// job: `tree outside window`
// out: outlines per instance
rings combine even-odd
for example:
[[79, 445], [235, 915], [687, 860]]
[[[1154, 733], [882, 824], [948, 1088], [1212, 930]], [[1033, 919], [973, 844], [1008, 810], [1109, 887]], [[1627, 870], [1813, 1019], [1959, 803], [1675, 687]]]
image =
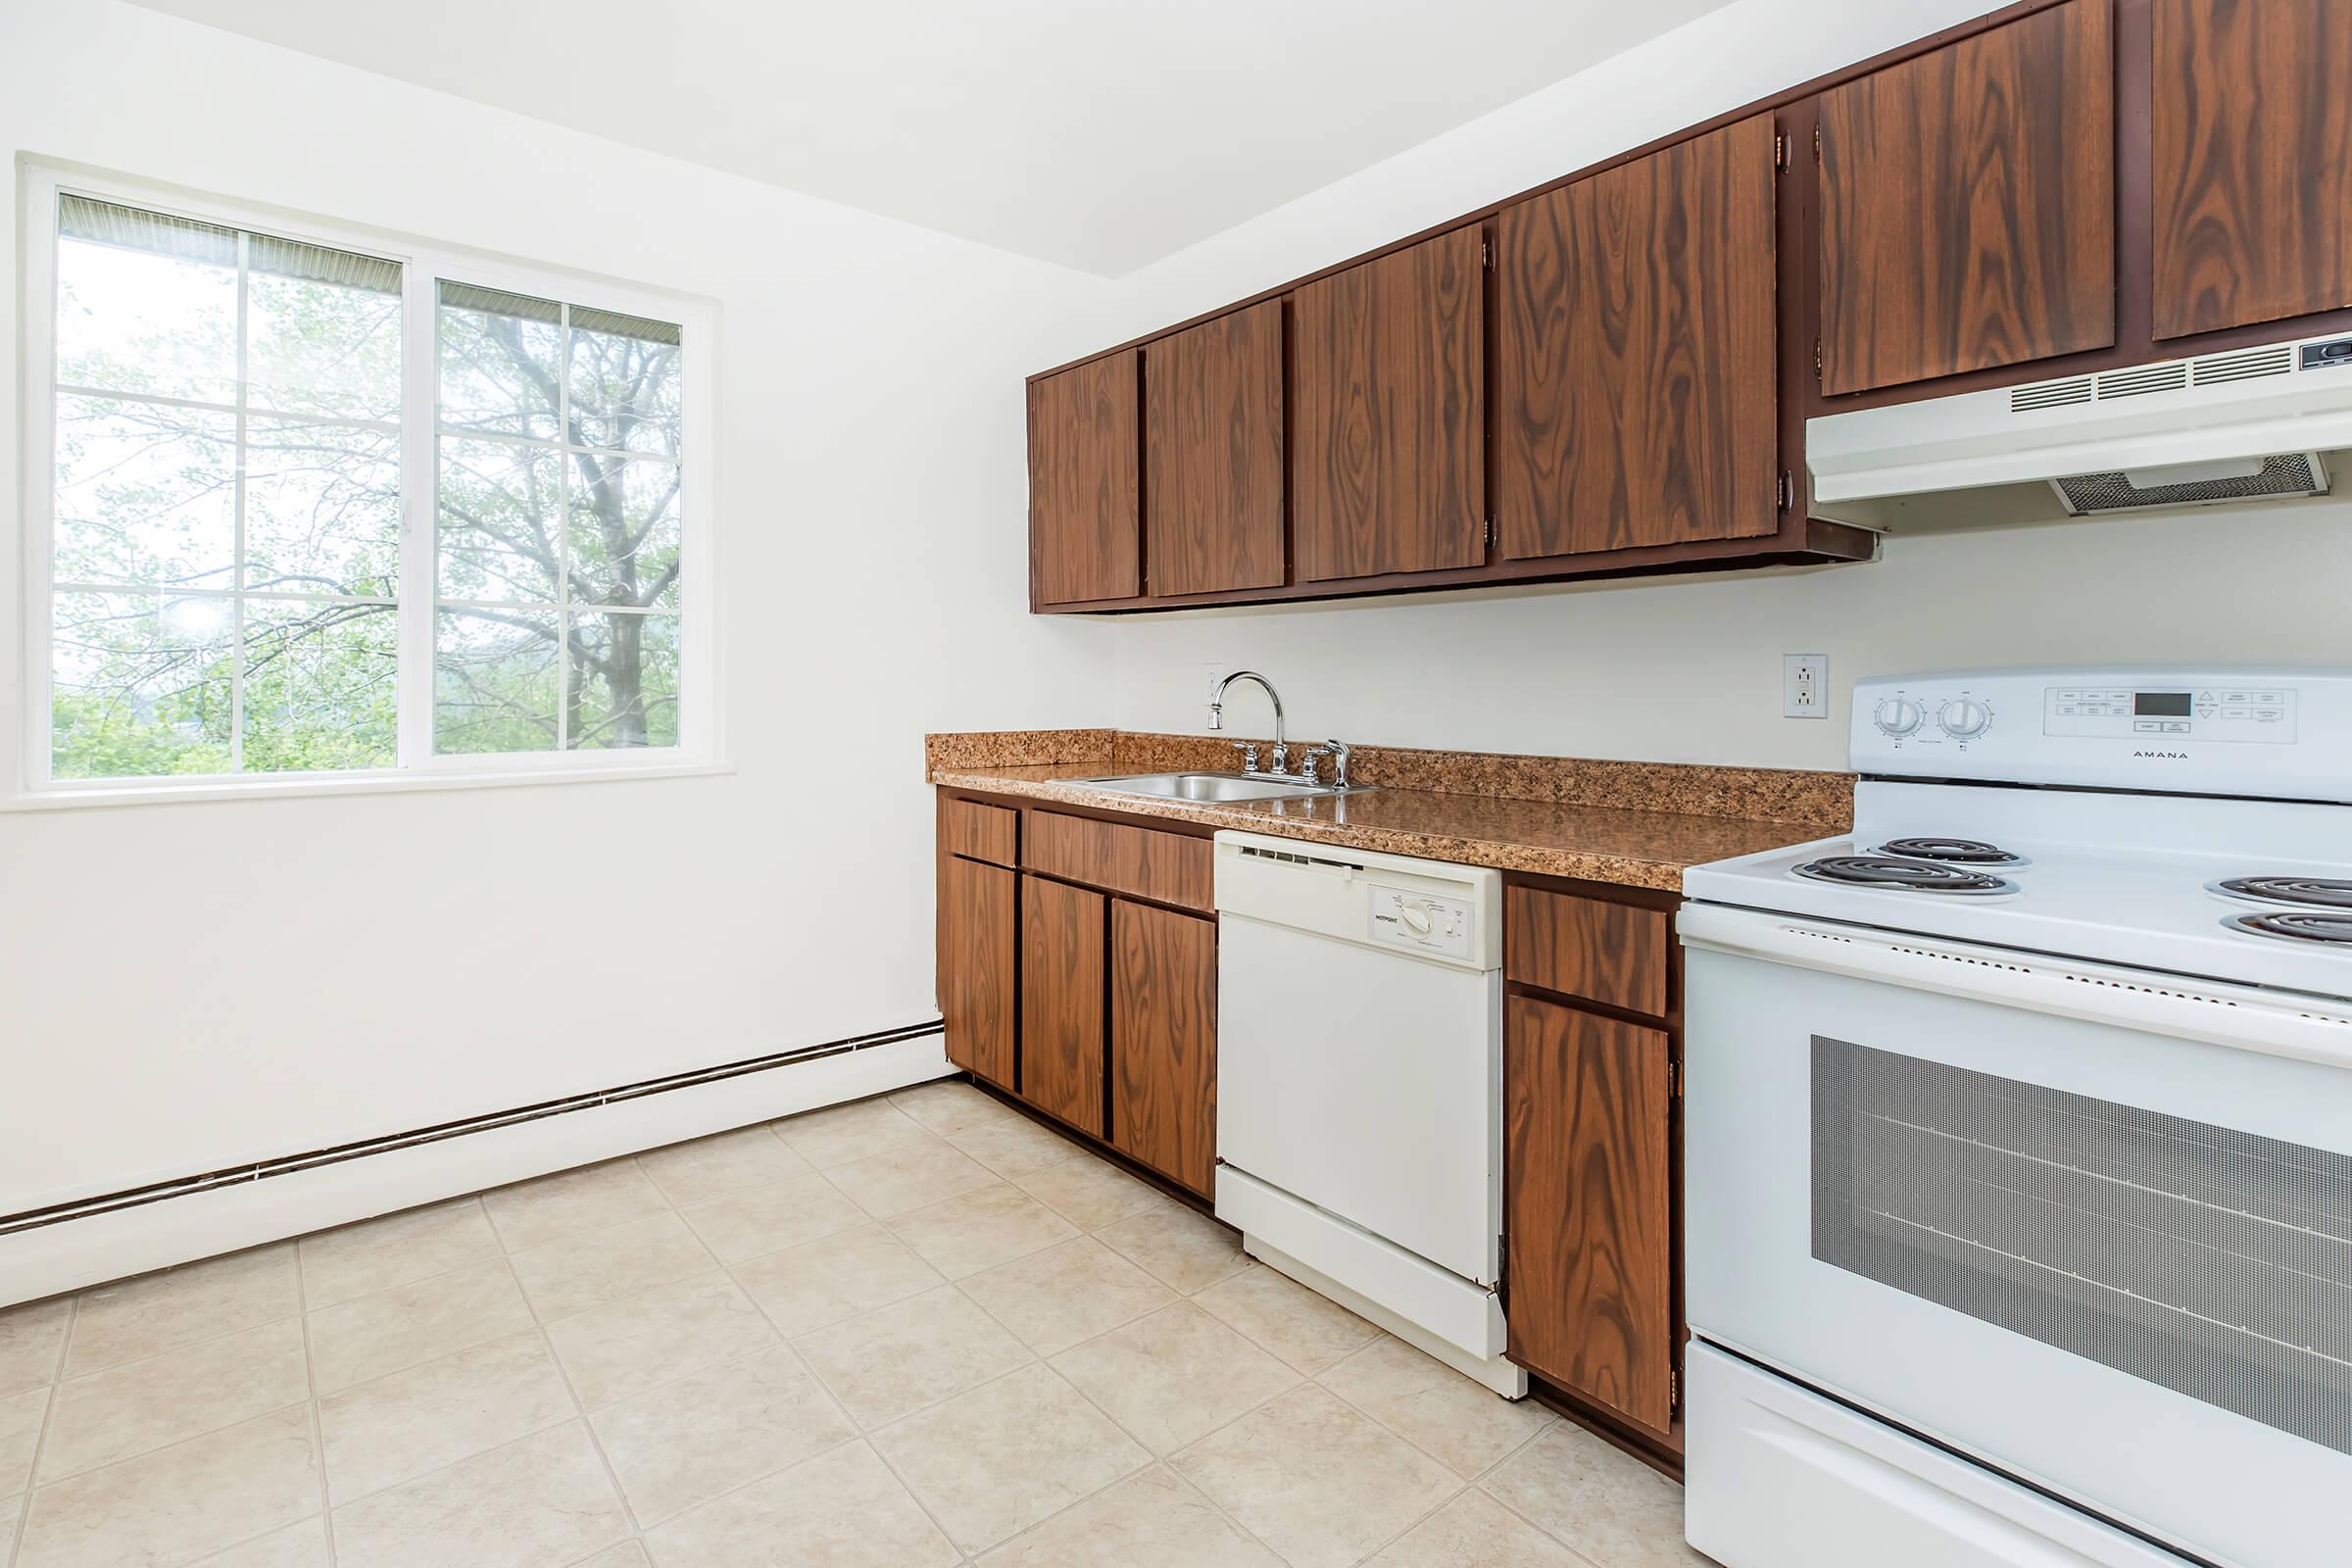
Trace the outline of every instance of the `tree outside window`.
[[[676, 324], [436, 279], [432, 399], [404, 379], [407, 280], [402, 263], [68, 194], [58, 200], [53, 479], [49, 537], [51, 777], [68, 780], [392, 769], [417, 761], [402, 755], [404, 672], [439, 758], [678, 746], [681, 674], [681, 330]], [[403, 552], [403, 430], [431, 428], [432, 547]], [[431, 669], [401, 669], [406, 618], [428, 621]]]

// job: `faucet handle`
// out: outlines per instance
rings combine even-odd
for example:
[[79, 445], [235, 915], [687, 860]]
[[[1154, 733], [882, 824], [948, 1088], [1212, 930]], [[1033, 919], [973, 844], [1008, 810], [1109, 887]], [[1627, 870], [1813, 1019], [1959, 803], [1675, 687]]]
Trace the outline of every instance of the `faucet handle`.
[[1243, 753], [1243, 763], [1245, 772], [1255, 773], [1259, 771], [1259, 765], [1256, 743], [1231, 743], [1236, 750]]
[[1317, 770], [1320, 760], [1328, 754], [1323, 747], [1311, 746], [1305, 750], [1296, 776], [1311, 783], [1319, 783]]

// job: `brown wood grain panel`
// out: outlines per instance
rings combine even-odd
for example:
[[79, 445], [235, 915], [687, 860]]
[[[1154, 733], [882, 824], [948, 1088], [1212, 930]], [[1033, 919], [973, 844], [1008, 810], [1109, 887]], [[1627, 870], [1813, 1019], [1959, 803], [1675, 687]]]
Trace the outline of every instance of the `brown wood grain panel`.
[[1016, 865], [1018, 812], [1013, 809], [949, 798], [942, 801], [940, 846], [946, 852], [1007, 866]]
[[1508, 1350], [1514, 1360], [1597, 1403], [1662, 1433], [1671, 1423], [1675, 1344], [1668, 1038], [1663, 1032], [1515, 995], [1507, 1003], [1504, 1061]]
[[1137, 356], [1133, 350], [1030, 384], [1029, 392], [1032, 591], [1037, 604], [1046, 605], [1137, 594], [1141, 589]]
[[1102, 1094], [1104, 1059], [1104, 895], [1024, 875], [1021, 880], [1021, 1056], [1018, 1093], [1037, 1107], [1096, 1137], [1103, 1136]]
[[2169, 338], [2352, 305], [2352, 5], [2340, 0], [2155, 0], [2153, 23], [2154, 335]]
[[945, 1023], [945, 1051], [951, 1061], [1007, 1088], [1014, 1082], [1016, 875], [1011, 871], [949, 856], [943, 858], [940, 893], [939, 999]]
[[1158, 902], [1200, 910], [1213, 909], [1213, 842], [1206, 838], [1177, 834], [1045, 811], [1030, 812], [1025, 865], [1030, 869]]
[[1116, 900], [1111, 904], [1110, 1061], [1112, 1084], [1109, 1142], [1120, 1151], [1195, 1192], [1208, 1197], [1213, 1191], [1216, 1095], [1216, 927], [1214, 921]]
[[1778, 528], [1774, 123], [1760, 116], [1508, 209], [1497, 218], [1494, 500], [1498, 544], [1504, 557], [1532, 558], [1766, 534]]
[[1281, 303], [1269, 301], [1155, 342], [1145, 357], [1145, 447], [1147, 510], [1151, 522], [1146, 577], [1153, 596], [1275, 586], [1283, 581], [1284, 449]]
[[1295, 375], [1293, 389], [1295, 575], [1303, 582], [1474, 565], [1484, 560], [1485, 498], [1484, 442], [1483, 236], [1470, 226], [1306, 284], [1294, 295]]
[[1831, 395], [2103, 347], [2115, 340], [2114, 70], [2109, 0], [2072, 0], [1828, 91], [1821, 99], [1820, 307], [1823, 390]]
[[1667, 1009], [1671, 929], [1666, 911], [1513, 885], [1505, 889], [1505, 974], [1510, 980], [1662, 1018]]

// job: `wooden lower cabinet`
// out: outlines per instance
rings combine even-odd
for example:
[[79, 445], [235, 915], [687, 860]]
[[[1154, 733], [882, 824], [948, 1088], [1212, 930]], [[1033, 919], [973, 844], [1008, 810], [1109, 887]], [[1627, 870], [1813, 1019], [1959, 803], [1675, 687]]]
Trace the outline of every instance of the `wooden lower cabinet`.
[[1106, 896], [1031, 876], [1021, 877], [1021, 1067], [1018, 1094], [1041, 1109], [1098, 1138], [1104, 1136], [1103, 1098]]
[[1120, 900], [1110, 904], [1110, 1144], [1122, 1152], [1203, 1197], [1212, 1194], [1216, 1094], [1216, 929], [1214, 921]]
[[1514, 994], [1507, 1000], [1503, 1065], [1508, 1348], [1512, 1359], [1577, 1395], [1662, 1436], [1672, 1424], [1677, 1354], [1673, 1264], [1670, 1041], [1665, 1031]]
[[940, 882], [939, 999], [944, 1021], [946, 1054], [957, 1065], [1009, 1090], [1015, 1083], [1015, 872], [953, 856], [943, 856]]

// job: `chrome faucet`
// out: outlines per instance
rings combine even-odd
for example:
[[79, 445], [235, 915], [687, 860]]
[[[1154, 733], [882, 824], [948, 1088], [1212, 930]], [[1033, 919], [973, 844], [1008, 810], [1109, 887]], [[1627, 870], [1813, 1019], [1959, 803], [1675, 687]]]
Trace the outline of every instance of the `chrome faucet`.
[[[1223, 729], [1223, 700], [1227, 689], [1237, 681], [1252, 681], [1264, 691], [1273, 709], [1275, 728], [1270, 770], [1260, 776], [1321, 786], [1317, 765], [1325, 757], [1331, 758], [1333, 774], [1330, 787], [1339, 791], [1349, 790], [1350, 746], [1335, 738], [1305, 750], [1298, 772], [1290, 771], [1282, 703], [1273, 686], [1263, 675], [1249, 669], [1229, 673], [1219, 684], [1209, 703], [1208, 728], [1213, 731]], [[1255, 743], [1233, 743], [1242, 754], [1245, 774], [1260, 775]]]
[[[1237, 681], [1252, 681], [1264, 691], [1272, 707], [1275, 725], [1275, 734], [1271, 756], [1271, 771], [1278, 775], [1288, 775], [1287, 746], [1284, 734], [1284, 713], [1280, 698], [1272, 684], [1263, 675], [1251, 670], [1239, 670], [1228, 674], [1219, 684], [1209, 703], [1208, 728], [1214, 732], [1223, 728], [1223, 701], [1226, 691]], [[1253, 747], [1246, 755], [1246, 771], [1257, 772]]]

